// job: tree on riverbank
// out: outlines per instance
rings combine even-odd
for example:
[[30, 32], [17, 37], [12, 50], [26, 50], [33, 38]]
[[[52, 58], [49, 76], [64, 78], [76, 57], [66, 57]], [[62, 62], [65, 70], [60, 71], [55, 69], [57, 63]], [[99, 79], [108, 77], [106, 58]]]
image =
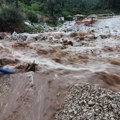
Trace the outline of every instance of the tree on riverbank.
[[71, 14], [84, 13], [89, 14], [90, 12], [93, 13], [97, 11], [102, 12], [103, 12], [103, 10], [116, 11], [119, 12], [120, 8], [120, 0], [1, 0], [0, 4], [1, 3], [6, 4], [10, 4], [16, 6], [18, 9], [18, 5], [19, 6], [21, 10], [35, 11], [40, 14], [42, 13], [43, 15], [52, 16], [59, 16], [64, 15], [63, 13]]
[[[32, 22], [36, 22], [41, 21], [41, 16], [43, 21], [47, 19], [47, 22], [51, 24], [56, 24], [57, 18], [62, 16], [66, 17], [72, 15], [79, 14], [83, 14], [100, 13], [110, 13], [114, 12], [119, 13], [120, 11], [120, 0], [0, 0], [0, 17], [1, 21], [3, 20], [2, 12], [3, 12], [2, 8], [13, 8], [17, 9], [18, 13], [21, 13], [27, 21], [28, 19]], [[0, 22], [4, 24], [0, 26], [0, 30], [2, 26], [4, 29], [3, 25], [5, 25], [5, 23], [6, 22]], [[4, 13], [8, 14], [8, 9], [6, 12], [5, 10], [7, 9], [4, 9]], [[10, 17], [8, 18], [9, 17], [5, 18], [4, 16], [4, 19], [10, 19], [9, 21], [11, 21], [11, 19]], [[16, 18], [17, 20], [21, 18], [23, 17], [18, 17]], [[11, 12], [10, 10], [9, 12]], [[14, 25], [14, 22], [13, 23]]]
[[5, 31], [11, 32], [15, 31], [19, 31], [20, 30], [22, 25], [23, 25], [23, 18], [21, 14], [18, 12], [20, 11], [18, 11], [14, 8], [5, 7], [1, 9], [0, 14], [0, 24], [1, 22], [0, 27], [0, 31], [4, 32]]

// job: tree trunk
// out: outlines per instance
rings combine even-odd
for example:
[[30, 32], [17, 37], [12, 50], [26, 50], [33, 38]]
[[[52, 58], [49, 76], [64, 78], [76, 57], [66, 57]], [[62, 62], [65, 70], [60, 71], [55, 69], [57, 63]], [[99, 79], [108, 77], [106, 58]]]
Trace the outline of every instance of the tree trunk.
[[16, 8], [18, 8], [19, 7], [18, 2], [18, 0], [15, 1]]

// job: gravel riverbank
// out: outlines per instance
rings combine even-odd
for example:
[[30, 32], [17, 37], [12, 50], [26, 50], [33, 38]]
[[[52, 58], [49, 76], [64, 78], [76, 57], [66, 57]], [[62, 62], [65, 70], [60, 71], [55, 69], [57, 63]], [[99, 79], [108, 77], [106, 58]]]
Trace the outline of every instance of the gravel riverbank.
[[120, 93], [116, 93], [112, 91], [97, 87], [92, 85], [85, 84], [83, 85], [75, 85], [71, 90], [68, 96], [67, 97], [64, 105], [58, 113], [56, 117], [57, 119], [58, 120], [120, 120]]

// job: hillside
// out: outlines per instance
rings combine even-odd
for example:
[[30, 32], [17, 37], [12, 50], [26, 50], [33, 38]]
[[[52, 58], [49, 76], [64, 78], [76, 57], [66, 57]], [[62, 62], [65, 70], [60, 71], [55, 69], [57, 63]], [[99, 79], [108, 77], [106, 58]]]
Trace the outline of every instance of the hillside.
[[[115, 13], [119, 14], [120, 6], [120, 1], [118, 0], [74, 0], [76, 1], [72, 0], [1, 0], [0, 3], [1, 8], [0, 11], [0, 19], [1, 23], [2, 23], [0, 27], [0, 31], [7, 31], [11, 32], [12, 31], [27, 32], [38, 31], [38, 32], [42, 29], [40, 28], [36, 28], [32, 27], [24, 26], [24, 21], [28, 21], [28, 20], [33, 23], [46, 23], [52, 26], [56, 26], [58, 23], [57, 21], [59, 17], [63, 17], [67, 20], [68, 16], [72, 16], [76, 14], [86, 14], [84, 15], [103, 13]], [[8, 26], [9, 26], [10, 23], [10, 28], [5, 27]], [[11, 16], [6, 16], [6, 14], [8, 14]]]

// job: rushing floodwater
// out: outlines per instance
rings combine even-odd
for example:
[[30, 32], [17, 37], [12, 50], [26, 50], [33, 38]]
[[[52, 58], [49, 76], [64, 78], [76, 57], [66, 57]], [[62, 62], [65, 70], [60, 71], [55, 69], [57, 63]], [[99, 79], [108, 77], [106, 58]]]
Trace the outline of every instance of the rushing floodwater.
[[[80, 84], [83, 82], [94, 84], [116, 91], [120, 91], [120, 37], [120, 17], [118, 16], [111, 18], [98, 20], [92, 27], [88, 27], [83, 25], [75, 25], [74, 22], [67, 22], [61, 27], [56, 29], [57, 31], [46, 33], [36, 34], [32, 34], [22, 33], [29, 36], [27, 42], [11, 40], [0, 40], [0, 60], [6, 58], [6, 61], [2, 61], [7, 65], [2, 66], [12, 70], [16, 71], [18, 66], [20, 68], [19, 72], [13, 75], [9, 76], [1, 76], [0, 83], [0, 120], [53, 120], [54, 115], [57, 110], [64, 101], [64, 98], [66, 93], [72, 85], [76, 84]], [[97, 37], [97, 39], [86, 41], [77, 41], [69, 36], [70, 33], [77, 31], [89, 31], [94, 29], [94, 33]], [[38, 69], [36, 73], [30, 72], [24, 72], [25, 66], [21, 67], [20, 66], [21, 65], [34, 62], [34, 60], [37, 65]], [[60, 41], [63, 39], [71, 40], [74, 44], [73, 46], [69, 46], [65, 49], [61, 48], [62, 44]], [[41, 37], [41, 36], [45, 37], [45, 40], [38, 39], [37, 41], [31, 40], [30, 41], [31, 37]], [[111, 34], [110, 38], [101, 39], [100, 35], [107, 35]], [[13, 64], [8, 62], [11, 60], [15, 61], [15, 59], [19, 60]], [[60, 34], [62, 34], [63, 38], [59, 38]], [[25, 43], [25, 45], [21, 47], [21, 43]], [[80, 44], [83, 42], [85, 43], [84, 45]], [[54, 37], [51, 40], [50, 37]], [[63, 32], [68, 30], [68, 32]]]

